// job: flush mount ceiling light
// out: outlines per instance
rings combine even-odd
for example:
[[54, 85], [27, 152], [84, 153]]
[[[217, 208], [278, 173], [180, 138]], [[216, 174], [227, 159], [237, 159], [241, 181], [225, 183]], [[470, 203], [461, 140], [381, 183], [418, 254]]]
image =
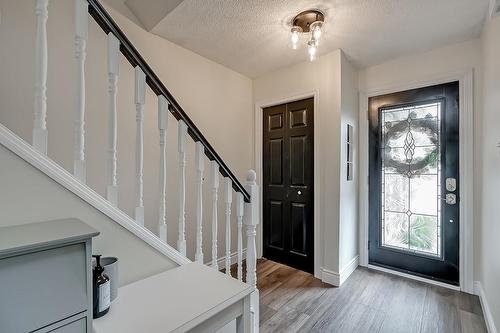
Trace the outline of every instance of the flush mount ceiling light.
[[298, 47], [302, 35], [308, 35], [307, 47], [310, 61], [316, 60], [317, 50], [322, 33], [324, 21], [324, 14], [317, 10], [308, 10], [303, 12], [302, 12], [295, 16], [292, 21], [291, 36], [291, 46], [295, 51]]

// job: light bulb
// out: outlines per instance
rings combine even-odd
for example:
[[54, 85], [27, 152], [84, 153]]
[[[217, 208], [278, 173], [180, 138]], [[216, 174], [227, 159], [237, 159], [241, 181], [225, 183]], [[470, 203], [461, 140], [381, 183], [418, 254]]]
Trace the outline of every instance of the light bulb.
[[291, 30], [291, 43], [292, 47], [294, 50], [298, 48], [298, 44], [300, 37], [301, 28], [296, 26], [294, 26]]
[[319, 21], [316, 21], [311, 24], [311, 26], [312, 37], [318, 44], [322, 34], [322, 28], [323, 22]]
[[316, 58], [317, 49], [316, 44], [314, 40], [310, 40], [308, 43], [308, 52], [310, 61], [314, 61]]

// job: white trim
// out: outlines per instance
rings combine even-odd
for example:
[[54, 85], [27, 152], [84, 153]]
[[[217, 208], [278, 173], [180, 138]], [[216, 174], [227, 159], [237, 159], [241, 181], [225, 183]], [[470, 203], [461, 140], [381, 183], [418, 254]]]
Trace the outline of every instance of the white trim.
[[474, 221], [473, 206], [474, 202], [473, 193], [473, 153], [474, 137], [473, 125], [474, 111], [473, 100], [474, 96], [473, 85], [473, 69], [469, 69], [438, 76], [425, 80], [406, 83], [368, 92], [360, 92], [360, 108], [359, 112], [360, 126], [360, 167], [359, 172], [361, 181], [359, 182], [360, 204], [360, 265], [368, 267], [368, 194], [369, 190], [368, 181], [368, 123], [367, 114], [369, 97], [375, 96], [450, 82], [459, 81], [460, 88], [460, 109], [459, 113], [460, 125], [459, 150], [460, 158], [460, 191], [459, 195], [460, 215], [460, 289], [465, 292], [473, 293], [473, 227]]
[[133, 219], [90, 188], [82, 183], [71, 174], [48, 157], [34, 149], [32, 146], [20, 138], [0, 123], [0, 143], [11, 151], [61, 185], [113, 220], [132, 233], [144, 241], [159, 252], [180, 265], [192, 262], [166, 243], [163, 243], [158, 237], [146, 228], [137, 224]]
[[341, 271], [340, 273], [327, 269], [323, 267], [321, 269], [321, 280], [326, 283], [339, 287], [345, 282], [356, 269], [359, 265], [359, 255], [356, 255]]
[[[217, 259], [218, 267], [219, 270], [225, 269], [226, 268], [226, 264], [225, 259], [226, 261], [226, 256], [224, 256]], [[236, 251], [232, 253], [231, 252], [230, 258], [231, 266], [237, 263], [238, 256], [238, 252]], [[242, 255], [244, 261], [246, 258], [246, 256], [247, 248], [243, 249], [243, 253]], [[205, 263], [205, 265], [210, 266], [212, 266], [213, 260], [212, 260], [209, 262]]]
[[487, 329], [489, 333], [497, 333], [497, 331], [490, 308], [488, 304], [485, 292], [480, 281], [474, 281], [474, 294], [478, 296], [479, 296], [482, 309], [484, 318], [486, 323]]
[[426, 283], [457, 291], [460, 291], [460, 287], [430, 279], [425, 278], [411, 274], [406, 273], [397, 271], [395, 270], [368, 264], [367, 268], [374, 270], [379, 271], [398, 276], [413, 280], [414, 280]]
[[323, 267], [321, 269], [321, 278], [322, 282], [328, 283], [328, 284], [339, 287], [340, 285], [340, 274], [337, 272], [332, 271]]
[[356, 255], [340, 272], [340, 285], [342, 285], [350, 276], [356, 269], [359, 265], [359, 255]]
[[[288, 95], [284, 97], [262, 101], [255, 103], [254, 146], [255, 166], [258, 182], [260, 182], [260, 222], [257, 227], [257, 258], [262, 257], [263, 249], [263, 189], [261, 180], [263, 171], [262, 162], [262, 133], [263, 109], [266, 107], [287, 103], [313, 97], [314, 99], [314, 116], [315, 122], [320, 119], [319, 96], [319, 89]], [[322, 245], [321, 241], [320, 204], [320, 146], [320, 131], [316, 127], [314, 130], [314, 276], [320, 278], [322, 275]]]

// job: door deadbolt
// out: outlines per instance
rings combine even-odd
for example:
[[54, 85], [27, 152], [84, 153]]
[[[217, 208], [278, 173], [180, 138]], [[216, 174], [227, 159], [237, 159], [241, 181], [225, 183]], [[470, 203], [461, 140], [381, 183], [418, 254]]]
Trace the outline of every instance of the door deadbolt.
[[454, 192], [456, 189], [456, 179], [454, 178], [446, 178], [445, 184], [446, 186], [446, 190], [452, 192]]

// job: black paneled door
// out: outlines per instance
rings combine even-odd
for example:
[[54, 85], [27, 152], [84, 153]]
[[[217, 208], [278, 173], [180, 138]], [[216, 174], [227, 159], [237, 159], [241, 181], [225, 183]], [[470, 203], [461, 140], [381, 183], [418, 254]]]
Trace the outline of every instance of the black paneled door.
[[444, 84], [369, 98], [370, 137], [369, 212], [369, 264], [381, 266], [455, 285], [459, 284], [459, 161], [459, 82]]
[[308, 99], [266, 108], [264, 109], [263, 120], [263, 226], [264, 235], [263, 254], [265, 258], [282, 263], [309, 272], [313, 273], [314, 269], [314, 229], [313, 209], [314, 193], [313, 189], [314, 177], [313, 135], [314, 127], [313, 109], [314, 100]]

